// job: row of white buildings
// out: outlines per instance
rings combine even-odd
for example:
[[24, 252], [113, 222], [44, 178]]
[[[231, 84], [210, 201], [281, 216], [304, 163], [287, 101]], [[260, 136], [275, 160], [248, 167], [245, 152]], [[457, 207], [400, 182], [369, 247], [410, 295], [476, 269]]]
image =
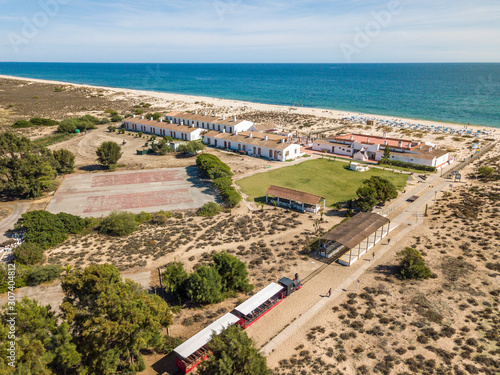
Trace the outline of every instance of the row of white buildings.
[[201, 139], [209, 146], [236, 151], [248, 155], [267, 158], [271, 160], [282, 161], [291, 160], [301, 156], [300, 145], [292, 143], [290, 135], [282, 135], [262, 132], [267, 127], [245, 120], [241, 120], [236, 117], [214, 116], [205, 114], [199, 114], [196, 110], [195, 114], [184, 112], [173, 112], [169, 113], [159, 120], [132, 117], [127, 118], [122, 121], [122, 125], [128, 130], [170, 137], [187, 141], [193, 141]]

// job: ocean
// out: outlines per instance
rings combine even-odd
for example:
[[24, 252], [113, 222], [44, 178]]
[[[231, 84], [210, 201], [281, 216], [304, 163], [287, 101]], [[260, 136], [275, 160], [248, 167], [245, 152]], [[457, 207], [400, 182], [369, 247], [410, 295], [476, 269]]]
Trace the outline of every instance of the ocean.
[[500, 63], [384, 64], [156, 64], [100, 63], [7, 63], [0, 63], [0, 74], [92, 85], [205, 96], [262, 103], [330, 109], [399, 117], [500, 127]]

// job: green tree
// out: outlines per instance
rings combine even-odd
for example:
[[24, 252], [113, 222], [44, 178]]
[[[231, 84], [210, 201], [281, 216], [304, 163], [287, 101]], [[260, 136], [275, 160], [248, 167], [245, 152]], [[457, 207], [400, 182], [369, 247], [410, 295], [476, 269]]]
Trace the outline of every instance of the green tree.
[[98, 157], [98, 162], [105, 166], [115, 165], [122, 156], [121, 147], [116, 143], [111, 141], [103, 142], [96, 152]]
[[72, 330], [74, 340], [82, 356], [82, 367], [90, 374], [134, 374], [145, 369], [145, 366], [141, 351], [147, 348], [163, 348], [164, 344], [161, 329], [172, 324], [172, 315], [169, 307], [160, 297], [148, 294], [141, 286], [129, 280], [123, 281], [119, 272], [113, 265], [105, 265], [92, 265], [82, 271], [78, 270], [62, 279], [62, 286], [65, 296], [61, 309]]
[[200, 304], [210, 304], [219, 302], [223, 300], [222, 291], [222, 278], [214, 267], [203, 265], [190, 275], [186, 282], [186, 294], [189, 299], [195, 303]]
[[382, 158], [380, 162], [382, 164], [383, 164], [390, 160], [390, 152], [389, 145], [386, 145], [384, 149], [384, 153]]
[[247, 335], [245, 331], [238, 325], [232, 325], [225, 330], [222, 334], [213, 337], [208, 346], [211, 352], [208, 359], [200, 364], [198, 372], [199, 375], [230, 375], [234, 374], [245, 375], [271, 375], [272, 371], [267, 366], [265, 357], [259, 352], [254, 343]]
[[185, 294], [185, 283], [188, 278], [188, 275], [183, 266], [182, 262], [172, 262], [167, 265], [165, 270], [163, 273], [163, 281], [165, 288], [166, 292], [170, 293], [180, 300]]
[[356, 192], [358, 197], [356, 200], [356, 205], [360, 210], [365, 211], [370, 211], [376, 205], [378, 201], [376, 192], [374, 188], [370, 186], [366, 185], [362, 185]]
[[113, 115], [111, 118], [111, 122], [119, 122], [123, 120], [123, 117], [117, 114]]
[[0, 134], [0, 185], [4, 193], [17, 197], [27, 198], [40, 197], [44, 192], [54, 188], [54, 180], [56, 176], [56, 170], [58, 163], [48, 149], [34, 145], [27, 137], [20, 137], [12, 133], [5, 132]]
[[489, 166], [484, 165], [480, 167], [479, 166], [478, 171], [480, 178], [485, 179], [490, 179], [494, 174], [495, 173], [495, 169], [493, 167], [489, 167]]
[[99, 226], [99, 230], [101, 233], [116, 236], [125, 236], [130, 234], [137, 230], [140, 224], [136, 220], [136, 215], [132, 213], [128, 212], [118, 212], [115, 210], [109, 214], [109, 215], [102, 219], [101, 223]]
[[172, 152], [172, 149], [166, 140], [162, 139], [157, 143], [153, 144], [152, 149], [153, 147], [153, 152], [157, 153], [161, 155], [165, 155], [168, 153]]
[[69, 325], [63, 321], [59, 324], [56, 314], [47, 306], [41, 306], [34, 300], [23, 298], [20, 302], [16, 302], [15, 306], [16, 316], [16, 334], [17, 344], [15, 369], [6, 364], [10, 340], [8, 333], [9, 321], [13, 316], [9, 314], [8, 306], [4, 304], [0, 318], [0, 373], [4, 374], [49, 375], [56, 374], [79, 373], [77, 366], [80, 361], [80, 356], [69, 332]]
[[35, 243], [25, 242], [13, 250], [14, 257], [16, 262], [27, 265], [33, 265], [38, 263], [42, 261], [43, 257], [44, 250], [39, 246]]
[[75, 155], [68, 150], [64, 149], [61, 149], [53, 151], [54, 158], [58, 161], [59, 165], [57, 172], [61, 174], [68, 174], [74, 172], [75, 160]]
[[216, 253], [212, 256], [215, 266], [214, 266], [221, 277], [222, 285], [222, 291], [225, 292], [229, 291], [248, 292], [254, 288], [249, 282], [246, 264], [234, 256], [231, 255], [226, 252], [219, 252], [221, 253]]
[[430, 278], [432, 274], [430, 270], [426, 265], [419, 251], [411, 247], [407, 247], [397, 254], [400, 261], [399, 268], [399, 273], [402, 279], [425, 279]]
[[363, 184], [372, 187], [375, 191], [377, 200], [381, 203], [383, 203], [398, 196], [397, 188], [388, 180], [384, 178], [377, 176], [373, 176], [369, 179], [363, 181]]

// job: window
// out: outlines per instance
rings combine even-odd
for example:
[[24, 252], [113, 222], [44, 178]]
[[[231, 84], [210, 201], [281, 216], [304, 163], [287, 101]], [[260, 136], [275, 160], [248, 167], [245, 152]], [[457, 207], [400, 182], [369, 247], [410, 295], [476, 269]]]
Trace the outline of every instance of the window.
[[272, 158], [272, 154], [273, 154], [272, 150], [269, 150], [269, 158]]

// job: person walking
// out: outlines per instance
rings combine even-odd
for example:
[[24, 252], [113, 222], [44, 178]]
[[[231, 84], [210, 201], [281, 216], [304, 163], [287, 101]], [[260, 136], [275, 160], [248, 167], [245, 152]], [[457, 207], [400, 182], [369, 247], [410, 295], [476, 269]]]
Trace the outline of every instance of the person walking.
[[330, 297], [332, 292], [332, 291], [331, 287], [328, 292], [328, 297]]
[[389, 237], [387, 244], [389, 245], [391, 240]]
[[375, 258], [375, 252], [373, 252], [372, 255], [372, 260], [376, 259]]

